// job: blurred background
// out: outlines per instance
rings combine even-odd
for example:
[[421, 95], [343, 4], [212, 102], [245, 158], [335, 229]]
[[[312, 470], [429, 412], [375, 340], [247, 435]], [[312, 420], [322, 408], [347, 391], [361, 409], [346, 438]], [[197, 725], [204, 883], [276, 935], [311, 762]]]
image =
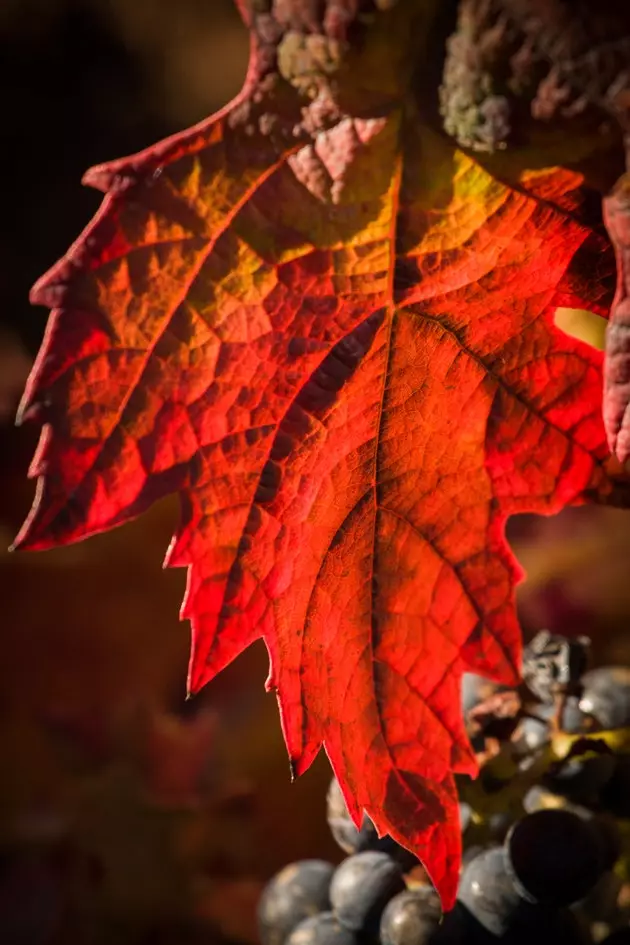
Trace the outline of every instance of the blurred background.
[[[268, 659], [258, 643], [192, 702], [184, 702], [189, 637], [187, 625], [177, 621], [185, 574], [160, 568], [176, 519], [176, 501], [161, 502], [138, 522], [70, 548], [39, 554], [9, 554], [6, 550], [30, 506], [35, 485], [25, 477], [38, 432], [12, 426], [19, 397], [44, 330], [46, 311], [29, 307], [27, 293], [33, 281], [61, 255], [99, 205], [99, 194], [79, 186], [87, 166], [135, 151], [208, 115], [238, 91], [246, 68], [247, 36], [230, 0], [3, 0], [0, 8], [0, 130], [3, 172], [0, 232], [0, 945], [187, 945], [256, 942], [254, 907], [263, 881], [288, 861], [305, 857], [341, 858], [326, 828], [324, 797], [330, 774], [323, 756], [303, 778], [291, 786], [274, 698], [263, 691]], [[527, 517], [511, 522], [509, 535], [530, 576], [519, 597], [526, 636], [543, 627], [571, 635], [585, 632], [593, 637], [595, 663], [627, 661], [630, 604], [628, 516], [611, 510], [573, 509], [551, 521]]]

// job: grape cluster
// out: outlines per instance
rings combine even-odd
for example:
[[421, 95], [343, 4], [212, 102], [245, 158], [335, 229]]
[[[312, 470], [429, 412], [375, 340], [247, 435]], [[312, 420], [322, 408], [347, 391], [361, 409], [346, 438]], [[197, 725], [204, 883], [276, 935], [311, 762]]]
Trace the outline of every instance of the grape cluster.
[[337, 866], [317, 860], [304, 860], [286, 867], [267, 884], [258, 907], [261, 945], [548, 945], [630, 945], [630, 798], [630, 670], [618, 666], [586, 672], [582, 641], [570, 641], [542, 632], [526, 651], [523, 694], [504, 690], [470, 673], [463, 679], [463, 708], [470, 736], [481, 764], [480, 779], [458, 781], [464, 854], [456, 907], [443, 915], [438, 898], [417, 858], [389, 837], [380, 837], [367, 814], [358, 829], [349, 816], [338, 782], [333, 778], [327, 797], [328, 821], [334, 839], [348, 856]]

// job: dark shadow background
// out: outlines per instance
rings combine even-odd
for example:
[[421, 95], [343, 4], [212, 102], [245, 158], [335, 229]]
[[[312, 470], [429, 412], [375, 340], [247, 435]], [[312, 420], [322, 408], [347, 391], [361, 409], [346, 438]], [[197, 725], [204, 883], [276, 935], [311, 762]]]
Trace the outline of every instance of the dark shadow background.
[[[177, 618], [185, 574], [160, 568], [176, 517], [175, 501], [161, 503], [136, 523], [72, 547], [42, 554], [7, 554], [6, 550], [31, 504], [33, 487], [26, 474], [38, 432], [12, 426], [19, 395], [44, 329], [46, 311], [28, 306], [28, 288], [61, 255], [99, 205], [100, 195], [80, 187], [81, 174], [89, 165], [136, 151], [216, 110], [238, 91], [246, 67], [247, 36], [229, 0], [5, 0], [0, 8], [0, 128], [2, 161], [0, 235], [0, 945], [186, 945], [255, 942], [254, 907], [262, 882], [287, 861], [312, 855], [340, 859], [325, 825], [324, 796], [330, 772], [323, 757], [301, 781], [291, 786], [273, 697], [263, 693], [268, 661], [262, 645], [255, 646], [190, 704], [184, 701], [189, 630]], [[548, 522], [525, 517], [509, 531], [531, 578], [520, 597], [526, 633], [544, 626], [570, 634], [585, 632], [595, 637], [596, 662], [627, 659], [630, 604], [628, 517], [616, 512], [580, 508]]]

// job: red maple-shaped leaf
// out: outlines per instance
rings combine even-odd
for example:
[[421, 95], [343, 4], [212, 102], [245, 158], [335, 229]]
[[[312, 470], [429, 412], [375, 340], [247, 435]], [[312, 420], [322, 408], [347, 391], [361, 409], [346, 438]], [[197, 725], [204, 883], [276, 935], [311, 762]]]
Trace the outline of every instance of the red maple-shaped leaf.
[[503, 536], [507, 516], [522, 511], [549, 513], [583, 499], [629, 504], [627, 485], [610, 479], [601, 410], [601, 354], [559, 332], [552, 319], [559, 304], [607, 312], [615, 265], [610, 245], [588, 222], [582, 177], [569, 169], [536, 169], [504, 181], [420, 121], [412, 77], [422, 56], [430, 3], [406, 0], [361, 22], [360, 41], [349, 41], [344, 18], [352, 3], [307, 4], [292, 0], [251, 18], [253, 53], [244, 92], [208, 122], [137, 155], [90, 171], [85, 180], [107, 191], [101, 210], [68, 253], [34, 288], [33, 299], [54, 311], [21, 409], [45, 425], [31, 473], [39, 478], [35, 506], [16, 543], [37, 550], [77, 540], [133, 518], [166, 493], [179, 492], [183, 514], [167, 563], [189, 568], [184, 613], [193, 627], [190, 690], [196, 691], [259, 637], [266, 642], [292, 769], [301, 774], [324, 745], [355, 819], [365, 809], [376, 825], [422, 857], [447, 907], [454, 901], [461, 848], [453, 773], [477, 770], [460, 714], [460, 674], [468, 668], [513, 685], [519, 677], [520, 639], [513, 592], [520, 573]]

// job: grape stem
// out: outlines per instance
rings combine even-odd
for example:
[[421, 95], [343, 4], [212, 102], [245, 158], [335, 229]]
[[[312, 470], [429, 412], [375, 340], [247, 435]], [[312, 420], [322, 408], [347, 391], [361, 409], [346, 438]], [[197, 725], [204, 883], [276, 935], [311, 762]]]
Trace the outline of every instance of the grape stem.
[[552, 735], [555, 735], [562, 731], [562, 723], [567, 703], [568, 695], [568, 690], [564, 688], [554, 693], [554, 711], [549, 721], [549, 725]]

